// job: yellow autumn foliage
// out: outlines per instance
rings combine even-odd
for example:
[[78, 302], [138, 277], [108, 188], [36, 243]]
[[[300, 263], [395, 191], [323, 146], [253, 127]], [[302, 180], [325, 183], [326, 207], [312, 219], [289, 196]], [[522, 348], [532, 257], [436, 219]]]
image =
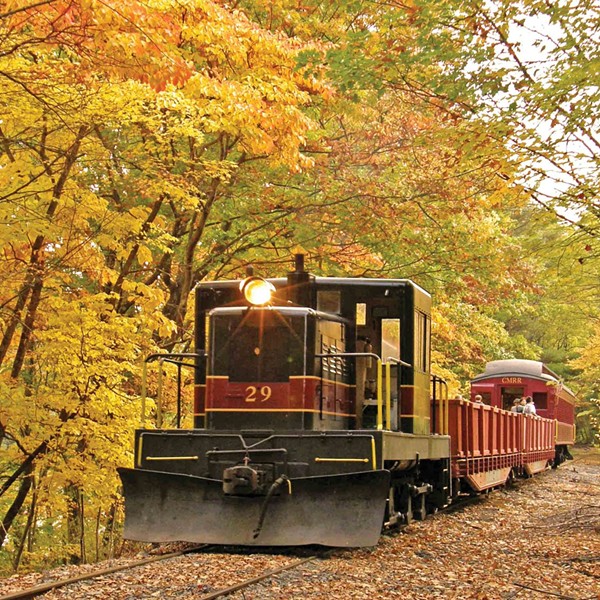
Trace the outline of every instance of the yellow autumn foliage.
[[262, 28], [243, 14], [212, 0], [158, 0], [126, 3], [65, 0], [43, 3], [10, 0], [3, 4], [0, 28], [0, 272], [0, 412], [0, 470], [7, 482], [0, 495], [0, 519], [17, 508], [0, 536], [0, 546], [20, 561], [25, 544], [42, 547], [50, 534], [55, 545], [61, 540], [65, 556], [56, 551], [56, 560], [68, 559], [74, 547], [82, 560], [96, 521], [103, 529], [118, 528], [120, 511], [116, 466], [129, 464], [133, 431], [140, 421], [140, 379], [144, 356], [159, 350], [156, 340], [190, 344], [184, 322], [188, 298], [194, 283], [194, 261], [215, 204], [226, 199], [234, 180], [249, 160], [300, 170], [311, 163], [301, 150], [313, 122], [305, 110], [323, 89], [314, 81], [308, 83], [296, 67], [296, 57], [307, 43]]

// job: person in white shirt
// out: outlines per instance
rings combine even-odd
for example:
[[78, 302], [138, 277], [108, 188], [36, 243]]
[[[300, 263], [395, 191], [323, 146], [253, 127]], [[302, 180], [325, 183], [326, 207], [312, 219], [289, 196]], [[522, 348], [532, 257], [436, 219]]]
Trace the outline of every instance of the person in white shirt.
[[524, 414], [530, 414], [534, 415], [537, 414], [536, 408], [531, 396], [526, 397], [526, 403], [524, 408], [523, 411]]

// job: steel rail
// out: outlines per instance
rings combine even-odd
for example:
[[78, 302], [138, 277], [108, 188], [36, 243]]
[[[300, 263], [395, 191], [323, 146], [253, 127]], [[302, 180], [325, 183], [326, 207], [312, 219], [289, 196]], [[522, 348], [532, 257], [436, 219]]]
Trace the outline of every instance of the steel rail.
[[97, 571], [90, 572], [86, 574], [66, 579], [39, 585], [34, 587], [0, 596], [0, 600], [13, 600], [31, 598], [47, 592], [56, 589], [75, 583], [92, 579], [116, 572], [123, 571], [155, 562], [184, 555], [190, 553], [213, 546], [205, 545], [199, 546], [180, 551], [151, 557], [123, 565], [108, 568]]
[[267, 579], [285, 571], [293, 569], [318, 559], [324, 558], [332, 554], [337, 548], [323, 552], [322, 554], [318, 554], [298, 560], [285, 566], [270, 570], [262, 574], [229, 587], [218, 590], [205, 595], [200, 596], [198, 600], [211, 600], [226, 596], [240, 590], [251, 586], [265, 579]]

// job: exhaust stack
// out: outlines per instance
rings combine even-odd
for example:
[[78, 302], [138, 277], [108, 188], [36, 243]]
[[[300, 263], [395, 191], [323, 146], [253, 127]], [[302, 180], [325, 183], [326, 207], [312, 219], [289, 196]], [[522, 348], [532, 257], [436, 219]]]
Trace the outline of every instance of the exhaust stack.
[[304, 263], [305, 256], [301, 253], [294, 254], [294, 264], [295, 270], [289, 273], [287, 277], [288, 291], [288, 300], [293, 304], [304, 306], [315, 307], [314, 287], [310, 284], [314, 281], [314, 276], [306, 271]]

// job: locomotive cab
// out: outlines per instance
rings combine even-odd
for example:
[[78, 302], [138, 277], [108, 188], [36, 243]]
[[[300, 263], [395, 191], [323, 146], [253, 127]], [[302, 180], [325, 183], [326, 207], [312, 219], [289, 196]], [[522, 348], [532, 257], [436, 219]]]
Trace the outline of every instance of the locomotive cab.
[[431, 299], [429, 294], [409, 280], [393, 280], [316, 277], [304, 272], [302, 261], [297, 259], [296, 268], [287, 278], [266, 280], [272, 291], [271, 303], [254, 306], [239, 293], [245, 282], [232, 281], [200, 283], [196, 291], [196, 347], [206, 356], [207, 366], [200, 365], [196, 370], [195, 427], [213, 429], [265, 427], [267, 423], [275, 427], [313, 430], [383, 428], [382, 415], [377, 414], [383, 400], [377, 394], [389, 394], [389, 416], [386, 429], [427, 435], [430, 431], [430, 319]]

